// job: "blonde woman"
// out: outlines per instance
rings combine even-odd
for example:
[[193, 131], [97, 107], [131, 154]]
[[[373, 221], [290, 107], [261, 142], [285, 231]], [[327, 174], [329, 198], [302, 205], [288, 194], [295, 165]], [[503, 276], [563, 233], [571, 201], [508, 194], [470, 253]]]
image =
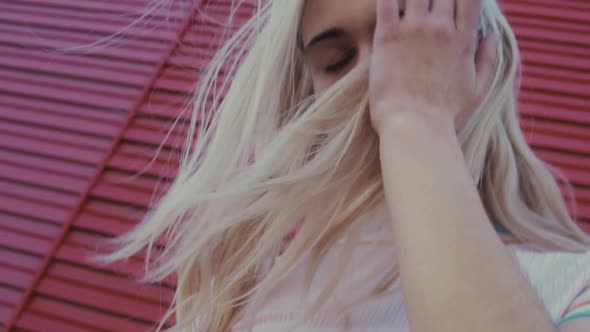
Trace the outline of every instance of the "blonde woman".
[[[557, 181], [526, 143], [518, 123], [516, 101], [519, 55], [514, 35], [495, 0], [269, 0], [258, 5], [255, 16], [232, 37], [211, 63], [197, 92], [189, 136], [179, 172], [168, 192], [133, 231], [119, 238], [120, 249], [104, 259], [111, 261], [126, 258], [147, 247], [150, 268], [145, 278], [156, 281], [175, 273], [178, 279], [175, 301], [168, 315], [176, 314], [175, 331], [300, 331], [525, 332], [590, 332], [590, 239], [575, 224], [560, 193]], [[152, 249], [165, 242], [156, 255]]]

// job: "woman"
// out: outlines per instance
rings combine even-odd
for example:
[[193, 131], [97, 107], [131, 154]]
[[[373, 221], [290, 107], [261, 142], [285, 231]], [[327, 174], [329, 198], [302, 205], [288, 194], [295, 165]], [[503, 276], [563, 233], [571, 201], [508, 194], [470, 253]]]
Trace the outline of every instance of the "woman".
[[526, 144], [518, 123], [516, 101], [519, 55], [514, 35], [494, 0], [270, 0], [258, 6], [255, 16], [219, 51], [198, 88], [189, 137], [178, 175], [165, 196], [138, 227], [118, 240], [121, 248], [106, 260], [126, 258], [147, 247], [149, 258], [157, 239], [166, 243], [146, 277], [156, 281], [176, 272], [178, 279], [175, 302], [168, 314], [176, 314], [176, 331], [286, 331], [295, 326], [297, 331], [557, 331], [580, 332], [590, 330], [590, 239], [573, 222], [554, 178]]

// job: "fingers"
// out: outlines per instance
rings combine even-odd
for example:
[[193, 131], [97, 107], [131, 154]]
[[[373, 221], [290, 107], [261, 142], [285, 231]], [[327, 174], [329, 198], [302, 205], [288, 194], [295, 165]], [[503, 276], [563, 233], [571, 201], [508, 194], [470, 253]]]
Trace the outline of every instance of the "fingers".
[[406, 15], [409, 17], [416, 17], [418, 18], [423, 17], [427, 15], [429, 11], [429, 0], [410, 0], [406, 1]]
[[375, 39], [377, 42], [389, 40], [393, 38], [398, 31], [399, 21], [399, 7], [398, 0], [377, 0], [377, 22], [375, 30]]
[[482, 0], [456, 0], [456, 25], [458, 30], [463, 32], [470, 33], [474, 32], [477, 27], [482, 7]]
[[433, 0], [432, 7], [432, 11], [431, 9], [432, 14], [439, 17], [450, 18], [454, 19], [455, 2], [457, 2], [454, 0]]
[[481, 45], [477, 51], [475, 57], [475, 61], [477, 80], [477, 95], [482, 99], [487, 93], [492, 86], [497, 60], [497, 52], [500, 38], [498, 33], [491, 33], [482, 40]]

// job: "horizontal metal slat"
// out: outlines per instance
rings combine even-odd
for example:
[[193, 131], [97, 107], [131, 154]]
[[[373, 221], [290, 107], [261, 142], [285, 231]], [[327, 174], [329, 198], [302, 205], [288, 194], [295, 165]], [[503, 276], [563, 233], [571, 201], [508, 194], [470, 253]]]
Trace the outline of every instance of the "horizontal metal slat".
[[[568, 179], [572, 184], [581, 187], [588, 186], [589, 180], [588, 181], [589, 176], [589, 172], [573, 168], [558, 167], [559, 169]], [[586, 204], [585, 208], [584, 217], [590, 219], [590, 204]], [[585, 207], [584, 206], [584, 201], [577, 201], [581, 208]]]
[[160, 149], [162, 150], [157, 151], [157, 149], [153, 147], [140, 144], [136, 144], [129, 142], [123, 141], [118, 147], [115, 155], [120, 155], [125, 156], [131, 158], [136, 158], [142, 160], [150, 161], [157, 157], [156, 161], [157, 160], [163, 163], [169, 163], [178, 164], [181, 158], [180, 153], [172, 150]]
[[227, 23], [231, 11], [234, 21], [234, 26], [240, 26], [241, 24], [255, 13], [257, 5], [251, 1], [245, 1], [237, 3], [237, 2], [229, 0], [224, 1], [218, 0], [216, 1], [208, 2], [203, 5], [201, 12], [202, 14], [195, 17], [194, 21], [214, 19], [217, 22]]
[[535, 3], [534, 5], [524, 3], [520, 1], [505, 1], [502, 5], [503, 10], [508, 17], [509, 21], [521, 16], [538, 18], [544, 22], [559, 21], [566, 23], [569, 22], [575, 22], [584, 26], [588, 26], [588, 13], [583, 11], [575, 10], [570, 9], [564, 6], [549, 6], [546, 4]]
[[66, 191], [73, 193], [81, 193], [87, 188], [87, 182], [85, 179], [81, 179], [57, 173], [51, 173], [41, 170], [16, 165], [0, 163], [0, 178], [7, 178], [36, 186], [41, 186], [57, 190]]
[[[97, 254], [96, 250], [91, 250], [85, 247], [81, 247], [67, 243], [60, 247], [55, 256], [57, 259], [78, 264], [93, 266], [89, 261], [92, 256]], [[141, 278], [143, 273], [143, 263], [135, 258], [130, 261], [113, 263], [106, 266], [102, 266], [101, 269], [105, 271], [109, 271], [115, 273], [122, 274], [137, 278]]]
[[110, 71], [124, 73], [133, 78], [140, 77], [148, 78], [151, 73], [151, 65], [139, 62], [118, 61], [108, 58], [93, 55], [92, 52], [61, 52], [48, 48], [27, 47], [23, 47], [26, 45], [0, 44], [0, 54], [5, 55], [1, 63], [7, 63], [9, 57], [23, 58], [27, 58], [35, 60], [40, 60], [45, 59], [49, 62], [60, 64], [75, 64], [81, 67], [85, 67], [89, 69], [97, 68], [106, 71]]
[[[569, 206], [573, 204], [573, 199], [575, 199], [576, 208], [576, 212], [575, 216], [573, 215], [573, 211], [570, 207], [570, 214], [577, 219], [579, 222], [584, 223], [582, 222], [590, 223], [590, 191], [583, 186], [579, 186], [573, 182], [569, 181], [572, 186], [573, 195], [570, 195], [566, 186], [560, 183], [560, 188], [562, 195]], [[551, 165], [559, 170], [559, 173], [553, 172], [555, 176], [571, 178], [571, 174], [568, 170], [558, 166], [558, 165], [553, 164]]]
[[[578, 45], [573, 45], [561, 44], [557, 45], [550, 43], [545, 42], [541, 40], [534, 40], [522, 38], [518, 38], [518, 46], [521, 53], [538, 53], [542, 55], [558, 56], [562, 56], [573, 61], [579, 61], [580, 57], [584, 57], [587, 53], [586, 48]], [[559, 58], [556, 61], [560, 62]]]
[[112, 217], [107, 217], [100, 215], [98, 215], [88, 211], [83, 211], [76, 219], [74, 223], [75, 226], [81, 229], [112, 235], [112, 236], [122, 234], [126, 232], [131, 230], [135, 225], [135, 223], [126, 223]]
[[9, 285], [13, 287], [21, 288], [22, 289], [26, 288], [32, 279], [32, 273], [23, 271], [0, 263], [0, 284]]
[[131, 223], [136, 222], [142, 218], [146, 212], [145, 208], [140, 209], [135, 207], [127, 206], [110, 201], [103, 201], [90, 198], [85, 202], [84, 211], [88, 211], [97, 214], [102, 215], [108, 218], [119, 219], [125, 222]]
[[91, 328], [88, 324], [84, 326], [63, 320], [57, 319], [50, 316], [31, 311], [25, 310], [20, 314], [16, 323], [16, 327], [24, 329], [27, 331], [40, 331], [39, 328], [42, 327], [46, 331], [88, 332], [100, 331]]
[[52, 100], [47, 98], [34, 98], [34, 96], [28, 95], [22, 91], [17, 94], [12, 94], [0, 93], [0, 104], [21, 109], [53, 114], [66, 118], [75, 118], [83, 120], [96, 122], [97, 126], [106, 125], [120, 125], [126, 113], [126, 111], [96, 107], [93, 105], [85, 105], [73, 103], [67, 100], [63, 101]]
[[[127, 110], [131, 107], [135, 99], [139, 93], [139, 89], [119, 86], [115, 87], [109, 86], [108, 84], [81, 80], [74, 78], [70, 78], [41, 75], [37, 73], [20, 72], [4, 70], [0, 72], [0, 79], [11, 83], [0, 86], [0, 90], [20, 94], [24, 92], [32, 96], [61, 100], [83, 104], [87, 104], [105, 107], [105, 108]], [[65, 91], [69, 91], [67, 95], [62, 94]], [[62, 98], [55, 98], [58, 96]]]
[[137, 174], [142, 173], [150, 176], [172, 178], [177, 174], [178, 165], [172, 162], [168, 162], [159, 158], [155, 161], [136, 158], [137, 157], [126, 156], [122, 154], [116, 154], [109, 160], [108, 167], [114, 169], [121, 170]]
[[[162, 71], [162, 75], [169, 75], [177, 77], [187, 81], [197, 81], [199, 75], [205, 68], [190, 69], [185, 67], [181, 67], [175, 66], [169, 63], [165, 67]], [[205, 57], [200, 57], [203, 59], [199, 60], [205, 65], [210, 57], [209, 56]], [[172, 57], [180, 55], [177, 51]]]
[[196, 79], [191, 80], [189, 81], [184, 79], [180, 77], [172, 77], [169, 75], [164, 74], [158, 78], [154, 85], [154, 88], [181, 93], [192, 94], [195, 90]]
[[[571, 154], [561, 150], [541, 149], [536, 149], [535, 152], [540, 158], [561, 167], [567, 167], [589, 172], [590, 174], [590, 158], [583, 155]], [[588, 198], [590, 202], [590, 188], [588, 188]]]
[[520, 120], [522, 129], [526, 132], [530, 134], [541, 132], [558, 136], [566, 137], [589, 142], [590, 140], [590, 127], [585, 127], [578, 124], [568, 124], [556, 121], [548, 121], [544, 119], [536, 118], [524, 118]]
[[519, 114], [529, 116], [544, 118], [550, 120], [567, 122], [585, 124], [590, 125], [590, 120], [588, 116], [588, 113], [550, 105], [536, 104], [528, 102], [526, 103], [521, 103], [518, 110]]
[[[58, 159], [89, 164], [98, 164], [105, 152], [101, 151], [92, 151], [76, 147], [71, 147], [53, 142], [48, 142], [32, 138], [25, 137], [21, 137], [0, 132], [0, 148], [15, 150]], [[78, 188], [75, 184], [74, 188]]]
[[17, 232], [13, 229], [0, 228], [0, 242], [4, 247], [30, 254], [41, 255], [45, 254], [51, 245], [51, 241], [47, 238], [34, 235], [34, 231], [26, 232]]
[[5, 212], [22, 216], [26, 216], [42, 220], [46, 220], [53, 223], [60, 224], [64, 223], [69, 214], [69, 210], [61, 207], [53, 206], [19, 198], [17, 198], [0, 194], [0, 210]]
[[5, 58], [0, 61], [0, 66], [8, 67], [22, 71], [28, 71], [34, 68], [35, 72], [40, 72], [46, 75], [64, 75], [82, 80], [87, 80], [108, 82], [113, 85], [130, 85], [140, 87], [144, 85], [148, 77], [142, 73], [137, 73], [89, 65], [82, 61], [73, 61], [70, 56], [67, 60], [61, 56], [50, 54], [44, 54], [35, 50], [29, 50], [26, 52], [16, 52], [12, 51], [6, 52], [2, 52]]
[[[87, 233], [80, 230], [74, 227], [67, 236], [66, 240], [59, 249], [56, 256], [58, 259], [84, 266], [95, 266], [95, 264], [89, 259], [108, 247], [105, 247], [107, 238]], [[114, 263], [102, 267], [103, 270], [130, 276], [136, 278], [140, 278], [145, 271], [144, 261], [146, 257], [146, 252], [144, 248], [127, 260]], [[171, 288], [175, 285], [175, 276], [171, 275], [163, 280], [161, 284]], [[154, 247], [151, 256], [160, 254], [160, 248]]]
[[[104, 1], [99, 2], [92, 0], [51, 0], [51, 2], [44, 0], [3, 0], [16, 3], [20, 5], [26, 5], [34, 7], [56, 8], [61, 11], [72, 12], [88, 12], [110, 17], [119, 17], [123, 14], [130, 17], [137, 17], [147, 12], [148, 8], [146, 1]], [[157, 9], [150, 11], [148, 18], [154, 17], [160, 19], [167, 19], [165, 18], [175, 19], [182, 18], [186, 14], [184, 6], [178, 6], [176, 1], [171, 5], [167, 5]]]
[[54, 11], [51, 15], [36, 8], [30, 9], [24, 6], [12, 6], [5, 4], [0, 4], [0, 21], [17, 26], [23, 26], [26, 21], [26, 28], [33, 26], [59, 30], [79, 31], [97, 38], [113, 36], [122, 32], [127, 38], [142, 39], [146, 44], [155, 44], [168, 42], [176, 36], [175, 32], [178, 22], [170, 21], [171, 22], [159, 21], [151, 24], [147, 19], [137, 23], [133, 24], [134, 18], [127, 18], [127, 20], [115, 19], [106, 19], [99, 16], [85, 16], [78, 12], [73, 12], [67, 13]]
[[91, 0], [53, 0], [49, 1], [45, 0], [4, 0], [8, 2], [53, 8], [58, 8], [64, 10], [76, 10], [96, 12], [102, 15], [111, 14], [109, 13], [118, 14], [133, 13], [138, 10], [142, 10], [146, 5], [146, 1], [133, 1], [127, 0], [123, 2], [104, 0], [99, 3]]
[[[192, 116], [193, 108], [189, 105], [189, 109], [185, 111], [190, 100], [186, 96], [182, 96], [169, 94], [165, 94], [157, 90], [152, 93], [152, 97], [142, 105], [139, 110], [139, 116], [162, 118], [171, 121], [178, 119], [181, 121], [189, 121]], [[197, 112], [197, 121], [201, 122], [201, 115]]]
[[45, 203], [53, 205], [60, 206], [67, 208], [74, 208], [78, 201], [79, 197], [78, 195], [69, 194], [32, 185], [29, 183], [24, 184], [11, 181], [12, 179], [7, 180], [0, 177], [0, 192], [7, 196], [19, 197], [23, 199], [29, 199], [41, 203]]
[[34, 296], [28, 308], [28, 310], [49, 316], [56, 320], [63, 321], [67, 321], [84, 326], [93, 327], [102, 331], [148, 331], [151, 325], [116, 316], [111, 314], [98, 311], [75, 304], [63, 302], [40, 296]]
[[144, 50], [142, 44], [135, 45], [131, 42], [125, 44], [129, 48], [113, 47], [92, 47], [87, 45], [97, 41], [96, 39], [87, 39], [73, 38], [70, 33], [53, 31], [49, 32], [43, 30], [37, 31], [32, 31], [33, 35], [22, 31], [13, 27], [0, 24], [0, 44], [16, 46], [22, 48], [28, 48], [57, 51], [63, 51], [72, 48], [80, 48], [82, 47], [91, 48], [93, 57], [100, 57], [109, 58], [111, 61], [136, 64], [141, 63], [153, 66], [161, 57], [160, 50]]
[[34, 168], [51, 173], [69, 174], [70, 176], [89, 180], [95, 169], [95, 166], [62, 161], [57, 159], [44, 158], [44, 157], [26, 154], [21, 152], [0, 149], [0, 163], [9, 163], [15, 165], [20, 165], [29, 168]]
[[542, 65], [532, 65], [529, 63], [523, 64], [523, 76], [531, 78], [536, 78], [552, 80], [563, 82], [564, 81], [568, 83], [568, 86], [574, 86], [576, 90], [580, 90], [581, 93], [590, 96], [590, 92], [584, 92], [582, 88], [585, 85], [590, 84], [590, 74], [586, 74], [572, 67], [568, 68], [555, 68], [548, 64]]
[[573, 0], [561, 1], [557, 2], [553, 0], [518, 0], [522, 3], [525, 3], [529, 5], [541, 5], [548, 8], [557, 8], [573, 10], [580, 10], [584, 11], [586, 10], [590, 10], [590, 4], [583, 0]]
[[4, 326], [3, 325], [2, 323], [7, 321], [12, 313], [13, 309], [14, 308], [10, 307], [7, 305], [0, 303], [0, 327]]
[[95, 271], [74, 266], [60, 262], [54, 262], [47, 271], [47, 275], [54, 278], [81, 284], [87, 288], [96, 289], [100, 289], [104, 292], [111, 293], [117, 296], [123, 296], [127, 298], [131, 298], [138, 299], [150, 304], [159, 305], [161, 304], [167, 307], [171, 302], [173, 295], [173, 291], [159, 286], [146, 284], [141, 284], [131, 278], [118, 276], [106, 273], [103, 271]]
[[534, 104], [538, 105], [539, 104], [558, 107], [562, 109], [574, 110], [586, 113], [588, 109], [587, 108], [586, 99], [581, 98], [549, 92], [539, 92], [525, 87], [520, 90], [518, 97], [521, 103]]
[[[22, 271], [27, 271], [32, 272], [39, 267], [43, 257], [31, 255], [16, 251], [3, 248], [0, 251], [0, 264], [7, 266], [12, 266]], [[0, 295], [0, 302], [6, 299]]]
[[87, 288], [80, 284], [75, 282], [62, 280], [48, 276], [44, 276], [36, 290], [37, 293], [71, 302], [78, 303], [90, 307], [94, 307], [103, 311], [107, 311], [128, 317], [141, 319], [145, 321], [152, 321], [158, 319], [162, 314], [164, 310], [160, 305], [150, 304], [144, 301], [129, 297], [105, 292], [106, 291], [96, 288]]
[[[590, 126], [590, 120], [588, 117], [588, 112], [571, 106], [558, 103], [552, 103], [548, 97], [548, 102], [543, 102], [543, 100], [538, 100], [532, 99], [529, 94], [524, 98], [522, 93], [521, 96], [518, 108], [518, 115], [521, 117], [529, 117], [533, 118], [537, 117], [542, 119], [580, 126]], [[537, 92], [530, 95], [543, 95]], [[562, 98], [563, 102], [567, 100], [567, 98]], [[573, 97], [569, 99], [573, 101]]]
[[522, 77], [522, 89], [532, 89], [540, 91], [547, 91], [552, 93], [581, 98], [587, 98], [589, 94], [587, 87], [583, 84], [569, 81], [559, 80], [543, 77], [530, 75]]
[[112, 169], [121, 170], [133, 175], [138, 175], [141, 171], [141, 175], [145, 175], [160, 178], [160, 177], [173, 178], [177, 173], [180, 161], [180, 153], [178, 152], [163, 148], [158, 151], [155, 146], [148, 151], [134, 151], [128, 148], [133, 142], [124, 141], [123, 148], [118, 149], [109, 161], [108, 166]]
[[[15, 305], [18, 301], [19, 300], [21, 295], [22, 295], [22, 292], [17, 290], [13, 288], [9, 288], [5, 286], [0, 285], [0, 305], [9, 306]], [[0, 321], [2, 321], [1, 318]]]
[[102, 173], [101, 182], [110, 185], [128, 188], [134, 190], [158, 194], [162, 194], [162, 190], [166, 188], [167, 184], [160, 179], [144, 176], [137, 176], [131, 179], [130, 174], [111, 169], [104, 169], [106, 170]]
[[178, 174], [178, 163], [173, 160], [165, 160], [161, 155], [155, 160], [150, 160], [127, 155], [120, 153], [118, 153], [112, 157], [108, 164], [109, 169], [126, 172], [134, 176], [147, 176], [153, 178], [163, 179], [165, 180], [172, 179]]
[[[143, 218], [139, 218], [130, 222], [122, 220], [121, 218], [112, 217], [108, 217], [102, 214], [88, 211], [83, 211], [77, 218], [74, 223], [77, 230], [85, 231], [89, 231], [94, 233], [105, 234], [109, 236], [113, 236], [120, 235], [132, 230]], [[157, 240], [155, 244], [163, 245], [162, 241]], [[96, 242], [101, 241], [100, 238], [90, 240]], [[139, 255], [143, 258], [143, 252]]]
[[567, 45], [579, 47], [587, 47], [590, 43], [590, 35], [572, 35], [570, 34], [552, 31], [550, 29], [544, 30], [537, 28], [526, 26], [521, 26], [517, 25], [512, 27], [518, 39], [525, 39], [541, 41], [549, 43], [554, 43], [558, 45]]
[[[585, 187], [576, 185], [575, 183], [571, 183], [568, 178], [572, 188], [573, 194], [574, 195], [570, 195], [565, 185], [561, 183], [562, 180], [559, 181], [560, 190], [562, 191], [562, 194], [567, 202], [571, 203], [573, 198], [575, 198], [577, 202], [578, 208], [582, 207], [587, 211], [586, 218], [589, 223], [590, 221], [590, 203], [590, 190]], [[565, 174], [554, 174], [559, 176], [560, 179], [563, 176], [567, 177], [563, 170], [564, 168], [559, 165], [555, 163], [549, 163], [553, 168], [557, 168], [560, 172]]]
[[2, 211], [0, 209], [0, 228], [2, 228], [19, 233], [29, 233], [41, 238], [55, 238], [59, 233], [59, 224], [44, 220], [40, 220], [26, 215], [26, 212], [20, 214], [12, 212]]
[[[149, 129], [138, 127], [132, 127], [125, 131], [123, 138], [128, 141], [135, 142], [139, 142], [153, 145], [158, 146], [163, 142], [166, 137], [166, 131], [161, 131], [155, 132]], [[180, 136], [173, 136], [171, 135], [167, 137], [166, 142], [161, 146], [163, 146], [169, 149], [175, 149], [182, 148], [184, 143], [184, 137]]]
[[588, 81], [590, 74], [590, 65], [583, 59], [585, 55], [571, 54], [567, 55], [549, 50], [533, 47], [530, 48], [521, 48], [521, 58], [523, 65], [523, 69], [532, 71], [539, 73], [546, 69], [550, 72], [545, 74], [547, 75], [560, 76], [566, 80]]
[[[8, 94], [25, 95], [30, 98], [47, 99], [51, 99], [59, 103], [79, 104], [95, 108], [102, 108], [114, 111], [121, 111], [126, 109], [125, 107], [132, 102], [129, 98], [117, 100], [112, 96], [102, 94], [98, 91], [93, 92], [89, 91], [82, 91], [78, 89], [70, 89], [64, 86], [59, 87], [49, 82], [41, 82], [41, 80], [33, 80], [29, 81], [21, 80], [13, 76], [9, 77], [5, 75], [0, 75], [0, 80], [6, 80], [11, 81], [10, 85], [6, 85], [0, 86], [0, 93]], [[71, 90], [66, 96], [61, 92], [65, 91]]]
[[[66, 117], [62, 115], [45, 112], [38, 112], [20, 108], [8, 106], [0, 104], [0, 120], [21, 123], [26, 123], [35, 126], [51, 127], [60, 130], [82, 132], [87, 135], [107, 137], [112, 137], [116, 135], [120, 128], [118, 125], [106, 124], [102, 124], [95, 121], [85, 119]], [[103, 143], [100, 147], [104, 147]]]
[[211, 60], [211, 58], [207, 58], [203, 57], [203, 58], [188, 56], [179, 55], [175, 55], [169, 59], [168, 63], [172, 66], [184, 68], [188, 70], [196, 70], [200, 72]]
[[99, 182], [91, 191], [91, 196], [116, 201], [122, 202], [123, 203], [146, 207], [149, 205], [152, 200], [152, 196], [151, 192], [139, 191], [129, 188]]
[[[103, 151], [109, 147], [111, 142], [111, 137], [98, 137], [82, 130], [84, 128], [68, 128], [70, 129], [52, 127], [52, 123], [44, 124], [50, 128], [45, 128], [34, 124], [8, 121], [0, 121], [0, 131], [5, 135], [11, 135], [24, 137], [66, 145], [86, 150]], [[17, 110], [10, 110], [11, 113]]]
[[[159, 144], [166, 140], [165, 144], [163, 146], [170, 148], [180, 148], [184, 144], [186, 135], [187, 135], [189, 128], [188, 124], [183, 121], [176, 122], [148, 116], [137, 116], [128, 129], [131, 133], [126, 137], [134, 137], [134, 135], [140, 136], [151, 132], [151, 137], [158, 139]], [[137, 141], [155, 143], [156, 141], [151, 139], [149, 140], [144, 140], [140, 139]]]
[[[565, 151], [569, 151], [573, 153], [586, 154], [586, 155], [590, 154], [590, 145], [588, 145], [586, 141], [573, 138], [559, 136], [547, 134], [542, 132], [536, 132], [531, 135], [525, 134], [525, 137], [530, 145], [556, 149], [560, 149]], [[590, 185], [590, 177], [584, 181]]]

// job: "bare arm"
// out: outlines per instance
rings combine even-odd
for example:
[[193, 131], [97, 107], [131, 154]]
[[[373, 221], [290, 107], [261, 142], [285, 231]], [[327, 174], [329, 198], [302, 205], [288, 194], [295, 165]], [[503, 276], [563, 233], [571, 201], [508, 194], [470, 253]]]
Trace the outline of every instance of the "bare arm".
[[[489, 92], [495, 76], [497, 62], [498, 47], [502, 41], [499, 32], [487, 34], [480, 42], [476, 38], [482, 5], [481, 0], [376, 0], [377, 22], [374, 35], [369, 82], [371, 124], [379, 136], [381, 165], [387, 202], [390, 208], [393, 234], [400, 266], [401, 282], [412, 332], [554, 332], [558, 331], [537, 295], [492, 227], [465, 162], [456, 134], [455, 124], [467, 119]], [[561, 331], [576, 332], [589, 329], [578, 319], [564, 323]]]
[[412, 331], [465, 332], [479, 331], [552, 332], [557, 330], [536, 294], [497, 235], [486, 214], [474, 183], [468, 171], [450, 117], [419, 116], [413, 112], [399, 115], [383, 126], [380, 138], [381, 163], [387, 201], [391, 212], [395, 241], [400, 267], [402, 289], [406, 300], [406, 307]]

